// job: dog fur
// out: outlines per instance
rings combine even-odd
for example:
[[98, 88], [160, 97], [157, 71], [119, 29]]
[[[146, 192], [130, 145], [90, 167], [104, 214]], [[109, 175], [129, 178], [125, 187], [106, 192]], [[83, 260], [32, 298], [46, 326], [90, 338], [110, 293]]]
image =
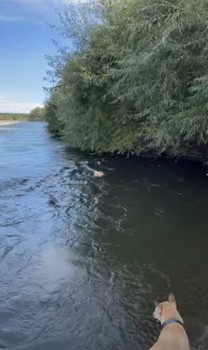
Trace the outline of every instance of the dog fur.
[[[152, 346], [150, 350], [190, 350], [188, 338], [186, 332], [182, 324], [176, 323], [170, 323], [163, 327], [161, 331], [157, 342]], [[170, 294], [167, 301], [160, 303], [156, 303], [155, 312], [154, 310], [153, 317], [156, 319], [162, 324], [166, 321], [171, 320], [177, 320], [183, 323], [183, 321], [177, 309], [176, 303], [174, 295]]]

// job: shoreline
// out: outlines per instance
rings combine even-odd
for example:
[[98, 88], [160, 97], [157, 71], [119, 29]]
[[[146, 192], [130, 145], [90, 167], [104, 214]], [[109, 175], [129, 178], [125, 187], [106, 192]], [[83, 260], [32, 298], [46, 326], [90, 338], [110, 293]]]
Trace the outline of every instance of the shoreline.
[[4, 120], [0, 120], [0, 128], [2, 126], [6, 126], [15, 124], [21, 122], [19, 121], [11, 121], [13, 120], [8, 121]]

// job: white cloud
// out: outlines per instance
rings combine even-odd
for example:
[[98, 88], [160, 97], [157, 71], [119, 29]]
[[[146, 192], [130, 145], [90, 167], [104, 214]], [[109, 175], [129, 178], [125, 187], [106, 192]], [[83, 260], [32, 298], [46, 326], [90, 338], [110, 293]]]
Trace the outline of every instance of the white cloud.
[[38, 106], [42, 107], [43, 105], [44, 104], [32, 102], [19, 102], [5, 98], [0, 96], [0, 113], [28, 113], [34, 108]]

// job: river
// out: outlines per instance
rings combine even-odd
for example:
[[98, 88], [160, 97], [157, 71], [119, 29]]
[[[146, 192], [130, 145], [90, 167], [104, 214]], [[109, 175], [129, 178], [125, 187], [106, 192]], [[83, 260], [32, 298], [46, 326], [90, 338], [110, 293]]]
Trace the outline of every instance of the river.
[[[163, 300], [170, 291], [174, 292], [194, 350], [208, 348], [208, 221], [207, 217], [208, 197], [208, 180], [205, 169], [194, 163], [154, 161], [137, 158], [107, 157], [95, 157], [66, 149], [61, 142], [50, 137], [44, 123], [30, 122], [0, 128], [0, 343], [0, 349], [55, 350], [77, 350], [118, 349], [145, 350], [151, 346], [159, 334], [159, 327], [152, 317], [154, 299]], [[104, 179], [93, 179], [87, 165], [105, 172]]]

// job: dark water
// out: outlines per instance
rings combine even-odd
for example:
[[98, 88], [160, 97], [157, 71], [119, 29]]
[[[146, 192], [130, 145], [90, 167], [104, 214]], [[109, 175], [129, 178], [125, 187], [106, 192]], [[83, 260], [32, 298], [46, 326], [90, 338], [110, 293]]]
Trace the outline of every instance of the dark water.
[[[208, 179], [205, 175], [205, 170], [196, 165], [153, 162], [140, 159], [104, 158], [100, 166], [95, 158], [65, 150], [61, 143], [50, 138], [45, 129], [45, 125], [40, 123], [23, 123], [0, 129], [0, 337], [0, 349], [11, 349], [71, 350], [80, 349], [94, 350], [101, 349], [148, 349], [158, 336], [159, 328], [152, 318], [153, 300], [166, 298], [169, 291], [173, 291], [176, 295], [180, 312], [184, 318], [193, 349], [208, 349], [208, 220], [207, 216], [208, 194]], [[105, 179], [94, 179], [86, 166], [87, 159], [90, 166], [106, 171]]]

